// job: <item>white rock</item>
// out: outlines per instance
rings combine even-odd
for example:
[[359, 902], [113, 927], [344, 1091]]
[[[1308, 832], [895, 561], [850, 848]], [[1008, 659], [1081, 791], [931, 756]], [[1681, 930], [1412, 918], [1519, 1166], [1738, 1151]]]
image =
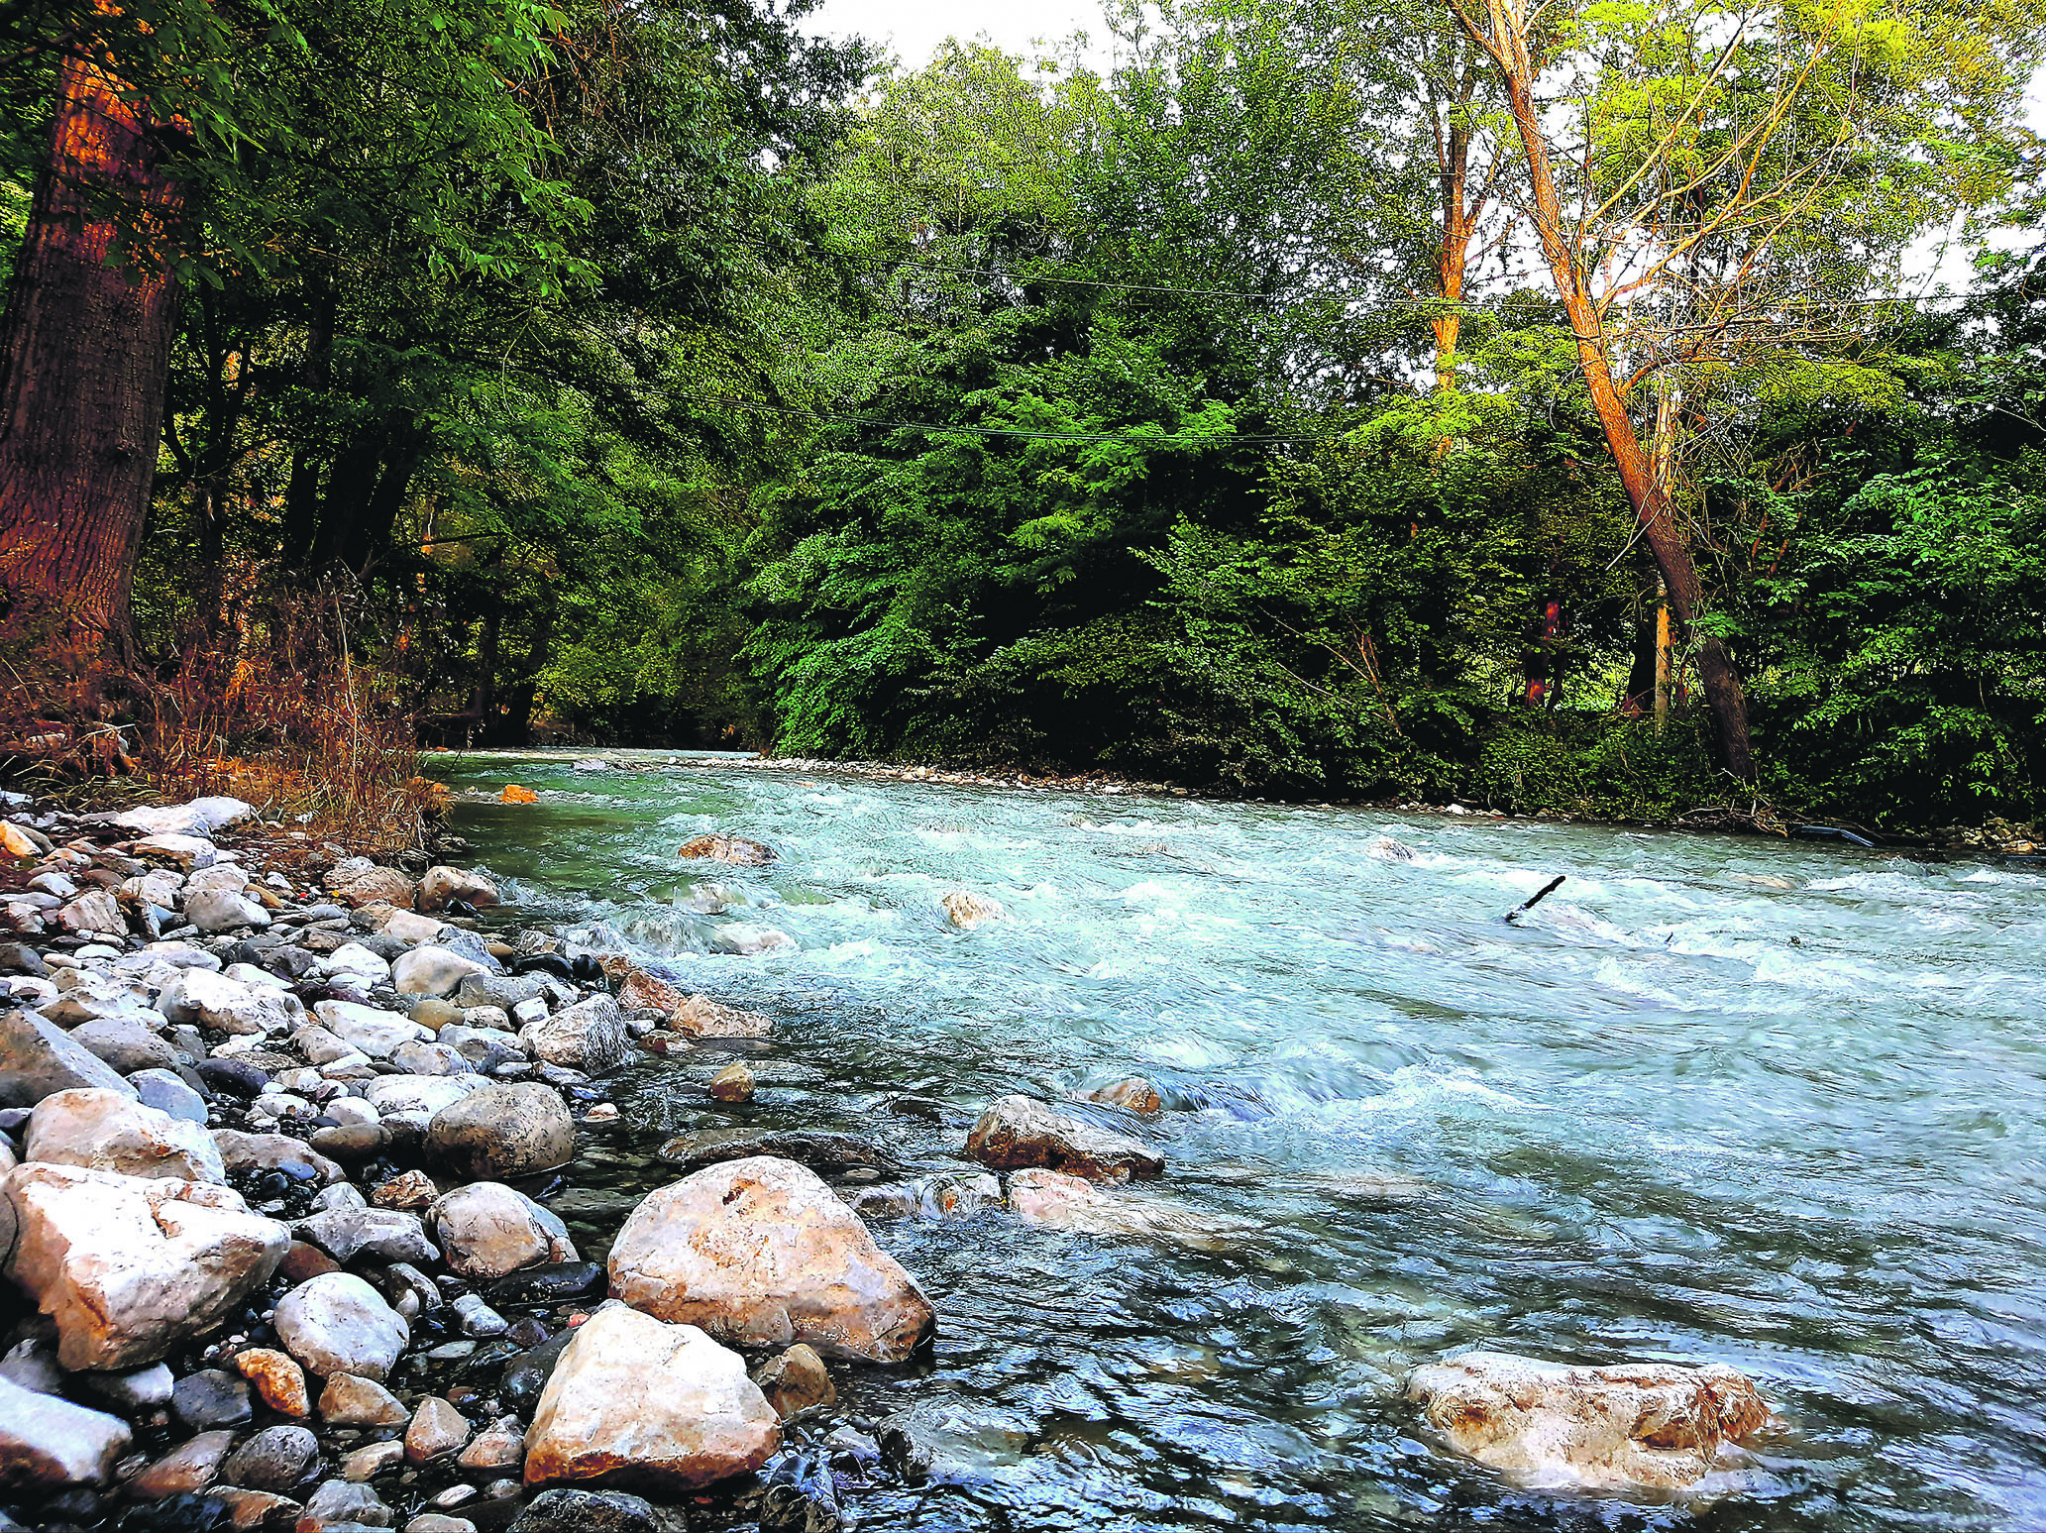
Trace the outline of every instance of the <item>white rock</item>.
[[269, 987], [254, 987], [195, 966], [181, 970], [175, 980], [164, 988], [157, 1001], [162, 1014], [172, 1023], [193, 1023], [234, 1035], [260, 1037], [289, 1032], [305, 1023], [304, 1005], [290, 992]]
[[9, 1172], [3, 1189], [19, 1231], [6, 1269], [58, 1324], [60, 1361], [70, 1369], [123, 1369], [156, 1361], [229, 1315], [272, 1275], [290, 1240], [285, 1225], [251, 1214], [240, 1196], [222, 1185], [138, 1178], [45, 1163], [29, 1163]]
[[330, 978], [351, 975], [372, 982], [389, 979], [391, 969], [388, 962], [361, 944], [350, 942], [328, 954], [321, 960], [320, 971]]
[[381, 1381], [395, 1364], [409, 1341], [409, 1326], [364, 1280], [350, 1273], [332, 1272], [316, 1276], [291, 1291], [278, 1305], [272, 1322], [285, 1349], [310, 1372], [323, 1378], [340, 1373]]
[[204, 813], [190, 805], [150, 806], [128, 810], [109, 816], [106, 823], [145, 836], [163, 835], [210, 836], [212, 827]]
[[315, 1002], [314, 1013], [332, 1035], [373, 1058], [387, 1058], [396, 1047], [408, 1041], [430, 1041], [433, 1036], [430, 1030], [400, 1014], [352, 1002], [330, 1000]]
[[605, 1307], [585, 1322], [562, 1352], [540, 1398], [526, 1441], [525, 1482], [530, 1487], [586, 1481], [625, 1472], [656, 1491], [672, 1494], [757, 1469], [780, 1445], [777, 1414], [746, 1374], [744, 1360], [690, 1325], [669, 1325], [622, 1307]]
[[731, 923], [715, 928], [709, 940], [714, 950], [742, 956], [752, 956], [777, 950], [793, 948], [797, 945], [792, 937], [778, 929], [752, 923]]
[[121, 934], [126, 932], [126, 924], [114, 895], [105, 889], [95, 887], [71, 900], [57, 912], [57, 922], [64, 930], [76, 933], [100, 933]]
[[574, 1261], [578, 1254], [560, 1217], [503, 1183], [484, 1182], [457, 1189], [440, 1198], [428, 1211], [427, 1220], [441, 1246], [450, 1270], [471, 1282], [489, 1282], [536, 1263]]
[[247, 802], [228, 796], [217, 795], [196, 798], [183, 808], [206, 825], [209, 831], [218, 831], [255, 816], [255, 809]]
[[250, 881], [247, 871], [231, 863], [217, 863], [216, 865], [195, 871], [186, 879], [184, 887], [187, 894], [210, 889], [241, 893], [248, 888]]
[[131, 844], [131, 853], [140, 858], [155, 858], [170, 862], [188, 871], [213, 866], [219, 855], [209, 838], [195, 834], [161, 833], [141, 838]]
[[452, 993], [466, 975], [494, 972], [488, 966], [441, 947], [423, 945], [401, 955], [391, 969], [394, 985], [399, 993], [443, 997]]
[[444, 928], [444, 923], [432, 917], [393, 907], [378, 928], [380, 933], [409, 947], [416, 947], [435, 942]]
[[32, 1391], [0, 1378], [0, 1484], [8, 1488], [102, 1485], [111, 1480], [114, 1464], [127, 1452], [132, 1437], [126, 1424], [114, 1416]]
[[424, 1115], [428, 1118], [485, 1085], [483, 1077], [472, 1075], [445, 1076], [393, 1075], [380, 1077], [365, 1084], [364, 1096], [381, 1116], [406, 1115]]
[[63, 1164], [145, 1178], [171, 1178], [190, 1181], [225, 1182], [220, 1153], [202, 1123], [176, 1118], [121, 1092], [92, 1088], [63, 1091], [43, 1099], [33, 1110], [25, 1142], [24, 1160]]
[[186, 894], [184, 902], [184, 913], [193, 926], [204, 932], [220, 932], [243, 928], [261, 928], [270, 925], [270, 915], [261, 905], [236, 892], [216, 889]]

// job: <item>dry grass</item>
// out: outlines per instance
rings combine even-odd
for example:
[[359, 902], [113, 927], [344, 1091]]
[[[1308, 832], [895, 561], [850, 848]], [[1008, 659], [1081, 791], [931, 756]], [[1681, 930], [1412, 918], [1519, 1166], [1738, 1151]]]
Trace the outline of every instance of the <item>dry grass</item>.
[[419, 846], [446, 799], [446, 789], [422, 777], [405, 679], [393, 668], [364, 661], [352, 653], [341, 603], [327, 596], [278, 596], [216, 635], [193, 629], [151, 675], [122, 677], [107, 690], [119, 700], [102, 708], [108, 719], [61, 722], [41, 716], [33, 700], [54, 693], [17, 682], [1, 710], [0, 739], [28, 765], [30, 781], [101, 797], [233, 795], [313, 837], [361, 849]]

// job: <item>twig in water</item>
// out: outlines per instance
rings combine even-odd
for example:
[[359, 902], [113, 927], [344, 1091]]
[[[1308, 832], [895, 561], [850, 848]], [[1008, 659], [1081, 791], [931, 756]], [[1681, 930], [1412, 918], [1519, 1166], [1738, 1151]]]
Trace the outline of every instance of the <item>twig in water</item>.
[[1504, 919], [1506, 923], [1511, 924], [1520, 916], [1530, 910], [1565, 882], [1566, 875], [1558, 875], [1534, 895], [1505, 915]]

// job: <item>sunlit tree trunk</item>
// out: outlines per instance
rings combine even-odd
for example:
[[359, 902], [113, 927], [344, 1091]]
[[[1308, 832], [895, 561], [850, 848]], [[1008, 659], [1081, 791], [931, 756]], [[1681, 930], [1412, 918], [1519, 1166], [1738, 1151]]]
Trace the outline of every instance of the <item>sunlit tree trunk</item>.
[[[178, 293], [169, 263], [183, 211], [180, 189], [166, 173], [164, 136], [121, 97], [117, 84], [97, 66], [73, 58], [63, 67], [47, 165], [43, 168], [0, 329], [0, 593], [6, 634], [29, 641], [89, 695], [108, 670], [133, 661], [130, 608], [133, 568], [156, 464]], [[134, 244], [123, 251], [117, 234], [125, 226]]]
[[[1534, 91], [1537, 72], [1529, 51], [1525, 17], [1503, 0], [1488, 0], [1486, 28], [1451, 0], [1453, 9], [1471, 35], [1495, 60], [1528, 167], [1532, 221], [1555, 287], [1572, 326], [1581, 373], [1629, 502], [1662, 576], [1676, 621], [1689, 626], [1702, 606], [1702, 588], [1683, 533], [1623, 399], [1608, 354], [1602, 316], [1589, 288], [1589, 276], [1573, 251]], [[1700, 680], [1715, 721], [1721, 764], [1741, 779], [1752, 779], [1754, 772], [1744, 692], [1740, 678], [1721, 639], [1707, 634], [1693, 636]]]

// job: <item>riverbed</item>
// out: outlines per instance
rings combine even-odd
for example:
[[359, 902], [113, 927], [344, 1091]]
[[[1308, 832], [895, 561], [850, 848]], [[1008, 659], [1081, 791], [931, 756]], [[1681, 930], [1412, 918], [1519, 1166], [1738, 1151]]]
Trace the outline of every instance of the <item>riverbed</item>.
[[[463, 792], [454, 823], [531, 924], [603, 925], [687, 986], [773, 1015], [773, 1040], [744, 1054], [760, 1085], [752, 1105], [726, 1109], [701, 1094], [726, 1050], [638, 1065], [616, 1086], [620, 1123], [593, 1133], [559, 1206], [596, 1256], [637, 1195], [673, 1177], [649, 1152], [676, 1129], [736, 1125], [851, 1129], [882, 1142], [920, 1174], [971, 1169], [957, 1157], [978, 1109], [1011, 1090], [1057, 1099], [1135, 1072], [1157, 1083], [1169, 1110], [1136, 1128], [1170, 1163], [1144, 1195], [1170, 1211], [1170, 1233], [1138, 1240], [1034, 1230], [1002, 1212], [873, 1221], [876, 1237], [920, 1278], [940, 1314], [936, 1352], [923, 1367], [839, 1374], [850, 1409], [909, 1418], [937, 1456], [932, 1482], [855, 1501], [864, 1528], [963, 1529], [1612, 1527], [2009, 1529], [2046, 1526], [2046, 883], [2026, 871], [1844, 848], [1501, 820], [909, 783], [659, 752], [606, 752], [622, 769], [577, 772], [565, 755], [469, 755], [437, 773]], [[1575, 1362], [1728, 1362], [1760, 1383], [1778, 1419], [1699, 1496], [1572, 1497], [1520, 1489], [1433, 1443], [1401, 1393], [1411, 1367], [1477, 1346]], [[781, 855], [765, 869], [679, 861], [678, 845], [712, 829], [760, 838]], [[947, 925], [939, 899], [956, 889], [998, 899], [1006, 916], [968, 932]], [[793, 946], [735, 956], [734, 927], [785, 932]], [[1500, 917], [1559, 872], [1567, 882], [1515, 927]], [[542, 790], [537, 805], [482, 802], [509, 781]]]

